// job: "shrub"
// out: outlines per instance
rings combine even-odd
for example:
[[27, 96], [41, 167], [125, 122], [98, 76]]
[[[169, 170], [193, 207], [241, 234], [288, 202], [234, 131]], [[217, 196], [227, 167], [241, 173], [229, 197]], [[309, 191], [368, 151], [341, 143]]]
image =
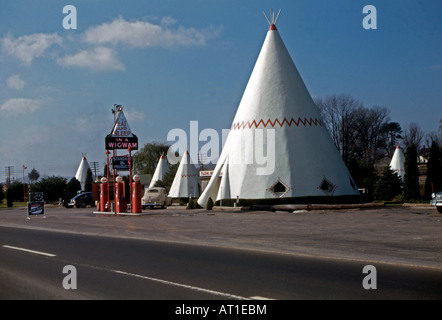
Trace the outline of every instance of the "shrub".
[[391, 201], [401, 193], [402, 189], [402, 182], [399, 176], [388, 166], [383, 169], [382, 177], [380, 176], [375, 185], [374, 195], [375, 199], [380, 200], [384, 200]]
[[190, 198], [187, 204], [186, 210], [187, 209], [195, 209], [195, 207], [193, 199]]
[[419, 182], [419, 175], [417, 161], [417, 151], [415, 145], [409, 145], [406, 150], [405, 157], [404, 170], [405, 168], [404, 183], [403, 193], [405, 201], [411, 201], [420, 199]]
[[212, 210], [213, 206], [214, 206], [214, 202], [213, 202], [212, 198], [209, 198], [208, 203], [207, 201], [206, 209], [208, 210]]

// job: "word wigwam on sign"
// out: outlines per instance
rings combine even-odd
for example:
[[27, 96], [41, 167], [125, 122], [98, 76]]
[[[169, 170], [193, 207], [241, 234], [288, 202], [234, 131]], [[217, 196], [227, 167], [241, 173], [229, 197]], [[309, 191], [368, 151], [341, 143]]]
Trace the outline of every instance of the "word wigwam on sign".
[[105, 141], [105, 145], [106, 150], [123, 149], [128, 149], [129, 147], [133, 150], [138, 150], [138, 139], [136, 135], [132, 133], [126, 118], [123, 112], [123, 108], [120, 108], [118, 115], [113, 128], [110, 134], [106, 136]]

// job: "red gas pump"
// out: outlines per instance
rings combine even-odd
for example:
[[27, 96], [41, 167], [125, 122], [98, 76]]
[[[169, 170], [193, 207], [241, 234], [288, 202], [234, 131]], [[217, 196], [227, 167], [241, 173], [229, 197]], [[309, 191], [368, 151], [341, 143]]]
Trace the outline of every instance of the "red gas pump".
[[118, 213], [126, 212], [127, 210], [127, 202], [124, 198], [124, 185], [123, 180], [121, 176], [116, 177], [115, 194], [115, 212]]
[[136, 174], [133, 178], [134, 182], [132, 182], [132, 186], [131, 211], [133, 213], [140, 213], [142, 212], [141, 199], [141, 188], [140, 177]]
[[100, 190], [100, 196], [99, 211], [104, 212], [110, 211], [109, 210], [108, 199], [108, 185], [106, 177], [101, 179]]

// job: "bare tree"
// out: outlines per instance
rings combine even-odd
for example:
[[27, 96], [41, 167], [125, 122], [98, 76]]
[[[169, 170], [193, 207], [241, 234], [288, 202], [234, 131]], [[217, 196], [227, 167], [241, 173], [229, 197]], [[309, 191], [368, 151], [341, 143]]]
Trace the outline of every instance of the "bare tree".
[[432, 132], [427, 133], [425, 137], [425, 143], [427, 146], [431, 146], [433, 142], [437, 143], [439, 146], [442, 145], [442, 136], [439, 136], [438, 132], [434, 131], [430, 131]]
[[324, 98], [326, 99], [318, 98], [314, 100], [320, 110], [324, 123], [329, 131], [334, 142], [345, 162], [348, 161], [351, 156], [351, 146], [353, 142], [354, 132], [352, 125], [355, 109], [363, 107], [362, 103], [347, 94], [334, 95], [336, 94]]
[[358, 155], [358, 158], [363, 159], [373, 164], [378, 159], [385, 154], [385, 150], [388, 142], [387, 125], [389, 122], [389, 110], [384, 107], [374, 106], [370, 108], [361, 107], [356, 110], [353, 123], [353, 129], [355, 133], [353, 153]]
[[350, 158], [364, 159], [370, 163], [374, 163], [380, 156], [384, 155], [388, 149], [388, 144], [396, 138], [397, 132], [401, 131], [400, 126], [390, 125], [389, 110], [385, 107], [374, 106], [371, 108], [365, 108], [361, 102], [347, 94], [330, 95], [324, 99], [316, 97], [315, 102], [321, 112], [323, 121], [330, 133], [332, 138], [344, 161], [348, 162]]
[[390, 158], [392, 157], [400, 139], [402, 139], [402, 135], [403, 131], [399, 123], [395, 122], [389, 122], [384, 126], [384, 130], [387, 136], [386, 148], [385, 151], [386, 155]]
[[404, 128], [404, 132], [402, 138], [402, 140], [405, 146], [415, 145], [418, 151], [420, 149], [422, 141], [425, 135], [424, 131], [422, 130], [418, 124], [413, 122], [408, 125]]
[[439, 138], [442, 139], [442, 117], [439, 121], [439, 129], [438, 127], [439, 134]]

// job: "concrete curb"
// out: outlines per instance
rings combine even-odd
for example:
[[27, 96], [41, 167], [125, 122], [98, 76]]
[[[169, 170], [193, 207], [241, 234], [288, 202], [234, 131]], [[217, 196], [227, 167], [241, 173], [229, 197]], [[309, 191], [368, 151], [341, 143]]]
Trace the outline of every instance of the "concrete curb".
[[379, 203], [370, 203], [348, 204], [291, 204], [269, 205], [255, 205], [244, 207], [225, 207], [215, 206], [211, 209], [217, 211], [232, 211], [236, 212], [247, 211], [286, 211], [291, 212], [296, 211], [327, 210], [350, 209], [373, 208], [386, 207], [384, 202]]

